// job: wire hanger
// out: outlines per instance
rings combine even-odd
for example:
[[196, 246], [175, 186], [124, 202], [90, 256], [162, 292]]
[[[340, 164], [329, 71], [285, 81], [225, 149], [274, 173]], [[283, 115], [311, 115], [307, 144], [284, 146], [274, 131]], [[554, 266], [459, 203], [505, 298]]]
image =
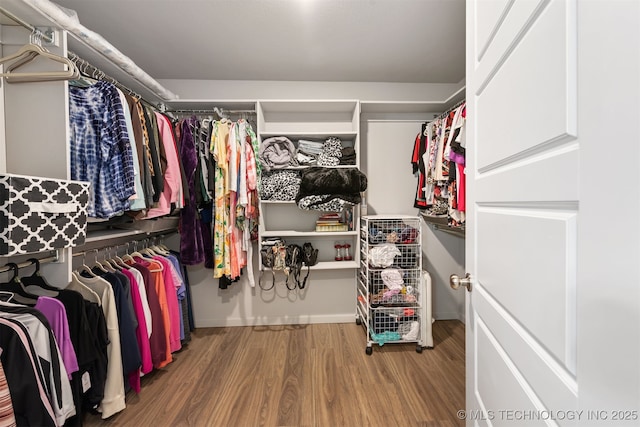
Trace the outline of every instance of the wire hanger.
[[[25, 45], [16, 53], [0, 58], [0, 64], [11, 62], [6, 68], [4, 72], [0, 73], [0, 77], [5, 77], [7, 82], [16, 83], [67, 80], [76, 79], [80, 75], [79, 71], [73, 62], [67, 58], [52, 53], [43, 48], [38, 42], [40, 38], [36, 33], [31, 35], [31, 42]], [[59, 71], [19, 72], [13, 71], [32, 61], [37, 57], [41, 57], [67, 66], [67, 70]]]

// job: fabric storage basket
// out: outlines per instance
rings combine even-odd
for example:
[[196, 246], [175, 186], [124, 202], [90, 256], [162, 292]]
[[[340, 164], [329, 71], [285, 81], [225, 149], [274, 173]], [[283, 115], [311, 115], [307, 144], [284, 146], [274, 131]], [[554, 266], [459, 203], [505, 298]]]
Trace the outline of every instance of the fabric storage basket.
[[0, 255], [14, 255], [59, 249], [83, 244], [86, 238], [87, 208], [89, 196], [89, 183], [85, 182], [8, 174], [0, 174]]

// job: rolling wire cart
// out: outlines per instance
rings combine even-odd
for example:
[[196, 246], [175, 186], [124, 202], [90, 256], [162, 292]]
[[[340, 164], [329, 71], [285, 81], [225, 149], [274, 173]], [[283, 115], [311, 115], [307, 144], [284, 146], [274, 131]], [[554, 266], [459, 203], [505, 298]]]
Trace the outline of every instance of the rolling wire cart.
[[366, 354], [371, 355], [373, 351], [373, 344], [416, 343], [416, 352], [421, 353], [424, 348], [433, 348], [431, 300], [431, 279], [429, 273], [422, 270], [421, 231], [420, 217], [403, 216], [369, 215], [361, 217], [361, 254], [357, 288], [356, 323], [363, 325], [367, 332]]

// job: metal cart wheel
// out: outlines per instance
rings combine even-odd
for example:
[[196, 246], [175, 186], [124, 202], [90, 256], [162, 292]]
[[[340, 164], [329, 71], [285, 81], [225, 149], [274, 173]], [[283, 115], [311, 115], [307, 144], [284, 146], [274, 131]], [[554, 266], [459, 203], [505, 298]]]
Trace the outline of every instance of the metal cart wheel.
[[362, 318], [361, 320], [360, 316], [357, 316], [355, 321], [357, 325], [361, 325], [362, 323]]
[[419, 344], [417, 344], [416, 348], [416, 352], [418, 353], [422, 353], [423, 349], [423, 347]]
[[373, 351], [372, 347], [366, 347], [366, 354], [368, 355], [372, 355], [372, 351]]

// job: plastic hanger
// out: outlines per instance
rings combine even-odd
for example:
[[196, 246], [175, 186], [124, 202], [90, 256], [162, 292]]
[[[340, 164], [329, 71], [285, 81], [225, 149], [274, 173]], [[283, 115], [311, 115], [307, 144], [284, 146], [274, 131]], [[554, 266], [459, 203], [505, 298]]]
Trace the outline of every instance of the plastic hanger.
[[[16, 83], [27, 82], [52, 81], [76, 79], [81, 75], [73, 62], [67, 58], [52, 53], [38, 45], [33, 43], [29, 43], [23, 47], [16, 53], [0, 58], [0, 64], [12, 61], [16, 61], [6, 67], [5, 72], [0, 73], [0, 77], [6, 77], [8, 82]], [[38, 57], [42, 57], [67, 66], [67, 70], [59, 71], [19, 72], [13, 71], [32, 61]]]
[[15, 263], [9, 263], [5, 265], [10, 267], [13, 272], [12, 278], [6, 283], [0, 284], [0, 289], [13, 293], [15, 302], [22, 304], [33, 305], [37, 302], [38, 296], [30, 293], [25, 289], [18, 275], [19, 266]]
[[[22, 277], [21, 280], [26, 286], [36, 286], [49, 291], [56, 292], [56, 296], [59, 289], [51, 286], [41, 274], [40, 271], [40, 261], [35, 258], [31, 258], [27, 260], [36, 266], [35, 272], [31, 276]], [[29, 291], [35, 292], [28, 288]]]
[[119, 257], [117, 253], [118, 247], [119, 246], [116, 246], [114, 255], [112, 256], [111, 257], [112, 264], [116, 266], [116, 267], [129, 268], [130, 266], [125, 262], [123, 258]]
[[159, 256], [159, 254], [155, 251], [153, 247], [148, 245], [148, 244], [152, 243], [149, 241], [145, 241], [147, 244], [140, 252], [147, 255], [151, 257]]
[[90, 277], [94, 278], [98, 277], [92, 270], [85, 262], [85, 257], [86, 253], [83, 253], [82, 264], [79, 269], [76, 270], [80, 276], [81, 273], [85, 273]]
[[98, 268], [101, 271], [105, 273], [106, 273], [110, 272], [98, 261], [98, 249], [94, 249], [95, 253], [95, 257], [94, 266]]
[[14, 297], [14, 293], [5, 291], [0, 291], [0, 301], [7, 302], [11, 302]]

